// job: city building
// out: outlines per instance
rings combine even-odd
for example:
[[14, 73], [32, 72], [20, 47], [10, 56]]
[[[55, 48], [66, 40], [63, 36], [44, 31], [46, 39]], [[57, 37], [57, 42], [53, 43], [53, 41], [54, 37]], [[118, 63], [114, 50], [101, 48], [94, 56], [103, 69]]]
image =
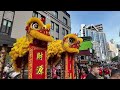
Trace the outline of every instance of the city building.
[[118, 48], [119, 50], [118, 46], [120, 45], [115, 44], [114, 40], [112, 38], [108, 43], [108, 51], [109, 59], [114, 58], [116, 56], [118, 56]]
[[79, 50], [80, 51], [76, 56], [79, 62], [79, 63], [85, 65], [83, 64], [87, 64], [91, 61], [93, 60], [91, 60], [93, 57], [93, 53], [92, 55], [93, 51], [92, 48], [93, 48], [91, 40], [93, 39], [90, 37], [80, 37], [84, 40], [83, 41], [80, 45]]
[[12, 38], [11, 37], [12, 28], [14, 19], [15, 12], [13, 11], [4, 12], [6, 11], [0, 11], [0, 46], [7, 45], [5, 46], [9, 45], [7, 46], [12, 46], [12, 45], [15, 40], [16, 39]]
[[88, 25], [82, 24], [79, 32], [78, 35], [81, 37], [91, 36], [92, 37], [93, 49], [94, 49], [98, 60], [99, 60], [103, 61], [108, 59], [107, 54], [108, 54], [107, 51], [107, 43], [105, 33], [103, 32], [103, 28], [102, 24], [96, 25]]
[[25, 35], [26, 35], [25, 26], [26, 28], [26, 20], [27, 22], [29, 18], [33, 17], [44, 18], [45, 22], [43, 23], [47, 24], [47, 23], [51, 24], [51, 29], [50, 33], [54, 38], [55, 39], [63, 39], [63, 37], [67, 34], [71, 33], [71, 26], [70, 15], [65, 11], [0, 11], [0, 24], [1, 22], [0, 27], [0, 46], [4, 45], [2, 44], [8, 45], [8, 47], [12, 47], [12, 46], [16, 39], [21, 37]]
[[120, 44], [117, 44], [118, 51], [118, 55], [119, 61], [120, 63]]
[[120, 44], [117, 44], [117, 48], [120, 48]]

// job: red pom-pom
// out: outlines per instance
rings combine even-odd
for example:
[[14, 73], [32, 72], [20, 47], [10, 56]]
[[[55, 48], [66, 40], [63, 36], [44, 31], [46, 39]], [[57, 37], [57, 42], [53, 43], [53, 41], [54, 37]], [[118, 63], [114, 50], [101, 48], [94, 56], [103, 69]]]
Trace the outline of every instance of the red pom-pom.
[[27, 25], [25, 29], [27, 31], [29, 27]]
[[45, 18], [41, 18], [41, 20], [44, 24], [45, 21]]
[[28, 32], [29, 30], [29, 25], [28, 27], [27, 25], [25, 30]]

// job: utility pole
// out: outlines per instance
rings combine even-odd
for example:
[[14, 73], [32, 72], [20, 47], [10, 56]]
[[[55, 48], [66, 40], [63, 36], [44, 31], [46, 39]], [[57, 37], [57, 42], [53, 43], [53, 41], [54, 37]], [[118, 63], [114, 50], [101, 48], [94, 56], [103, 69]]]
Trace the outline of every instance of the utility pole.
[[24, 79], [24, 68], [25, 70], [24, 58], [23, 59], [21, 65], [21, 79]]

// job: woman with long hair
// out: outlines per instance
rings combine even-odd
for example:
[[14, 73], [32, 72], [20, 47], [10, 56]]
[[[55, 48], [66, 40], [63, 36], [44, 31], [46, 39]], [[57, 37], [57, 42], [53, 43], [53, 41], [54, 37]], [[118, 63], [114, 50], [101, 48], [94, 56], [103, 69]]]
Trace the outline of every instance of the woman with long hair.
[[86, 67], [81, 67], [80, 74], [80, 79], [86, 79], [87, 75], [89, 72], [88, 73], [88, 68]]

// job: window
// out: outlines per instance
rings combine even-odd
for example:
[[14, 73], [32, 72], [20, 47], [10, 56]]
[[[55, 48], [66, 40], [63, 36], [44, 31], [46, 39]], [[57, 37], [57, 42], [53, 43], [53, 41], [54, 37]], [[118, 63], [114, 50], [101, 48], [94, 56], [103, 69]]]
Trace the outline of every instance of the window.
[[62, 28], [62, 35], [65, 35], [65, 30], [66, 29]]
[[85, 36], [85, 28], [83, 31], [83, 36]]
[[46, 17], [35, 11], [33, 11], [33, 13], [32, 17], [35, 17], [44, 19], [43, 23], [45, 24], [46, 22]]
[[88, 30], [86, 28], [86, 36], [90, 36], [88, 34]]
[[4, 33], [9, 34], [12, 28], [12, 21], [11, 21], [4, 19], [3, 20], [1, 27], [1, 32]]
[[38, 18], [42, 18], [40, 13], [39, 15], [38, 13]]
[[81, 56], [81, 60], [85, 59], [84, 58], [84, 56]]
[[34, 11], [33, 10], [33, 15], [32, 16], [34, 17], [38, 17], [38, 12]]
[[64, 16], [63, 19], [63, 23], [67, 25], [67, 20]]
[[86, 57], [87, 61], [89, 58], [87, 55]]
[[93, 32], [91, 30], [91, 35], [93, 41], [94, 39]]
[[100, 42], [99, 39], [99, 35], [96, 31], [96, 41]]
[[51, 29], [54, 30], [54, 22], [51, 21]]
[[6, 29], [6, 33], [9, 33], [10, 29], [11, 31], [12, 22], [8, 21], [7, 28]]
[[3, 22], [1, 32], [5, 33], [7, 24], [7, 20], [3, 20]]
[[12, 27], [14, 19], [15, 13], [15, 11], [4, 11], [4, 13], [2, 19], [1, 25], [0, 32], [5, 34], [9, 36], [11, 35]]
[[90, 35], [90, 30], [89, 29], [85, 29], [87, 30], [86, 34], [87, 32], [89, 37]]
[[66, 30], [66, 36], [68, 34], [68, 30]]
[[54, 11], [53, 14], [57, 19], [58, 17], [58, 11]]
[[56, 32], [60, 33], [59, 32], [59, 25], [56, 24]]
[[89, 29], [85, 29], [88, 31], [88, 36], [90, 36], [90, 30]]

